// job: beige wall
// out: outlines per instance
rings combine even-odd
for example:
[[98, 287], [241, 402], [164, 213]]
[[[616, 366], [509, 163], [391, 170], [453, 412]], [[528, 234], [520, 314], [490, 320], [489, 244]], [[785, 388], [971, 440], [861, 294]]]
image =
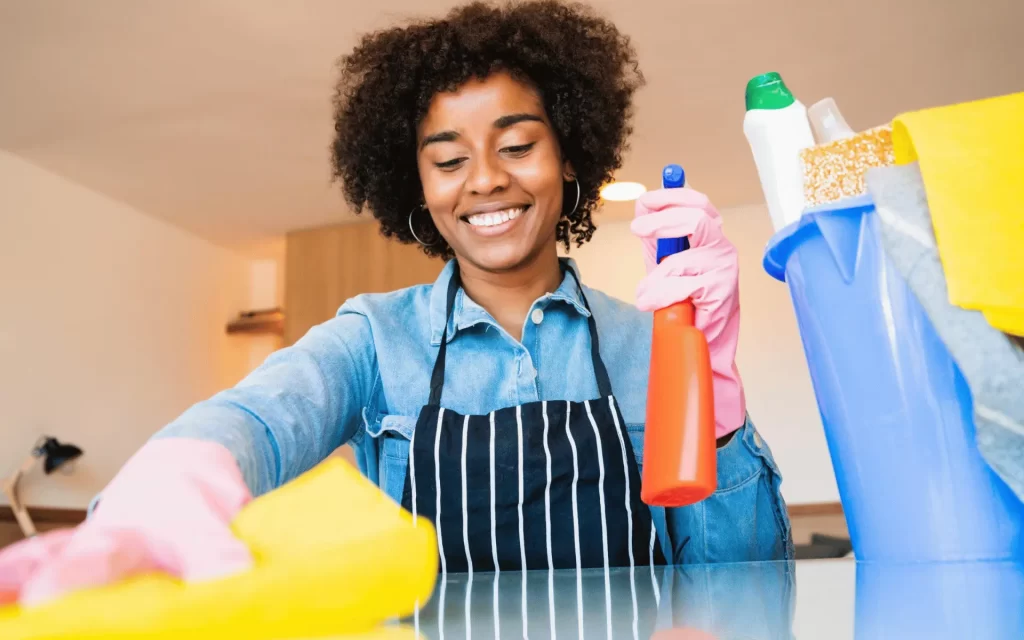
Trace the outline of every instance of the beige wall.
[[[785, 285], [770, 278], [761, 267], [762, 252], [772, 232], [767, 209], [761, 205], [722, 210], [726, 233], [740, 252], [741, 329], [738, 364], [743, 377], [750, 416], [771, 445], [784, 477], [783, 492], [789, 504], [800, 504], [838, 501], [838, 493], [788, 290]], [[587, 285], [629, 302], [634, 300], [636, 284], [645, 274], [637, 239], [630, 234], [628, 222], [601, 223], [592, 241], [580, 249], [573, 249], [569, 255], [576, 258]]]
[[275, 289], [265, 283], [267, 267], [253, 269], [246, 259], [0, 151], [0, 475], [7, 475], [25, 456], [40, 434], [51, 434], [81, 446], [86, 451], [72, 475], [44, 477], [38, 470], [25, 479], [23, 497], [29, 505], [83, 507], [147, 437], [191, 404], [236, 381], [272, 348], [272, 340], [225, 335], [225, 323], [249, 303], [252, 291]]

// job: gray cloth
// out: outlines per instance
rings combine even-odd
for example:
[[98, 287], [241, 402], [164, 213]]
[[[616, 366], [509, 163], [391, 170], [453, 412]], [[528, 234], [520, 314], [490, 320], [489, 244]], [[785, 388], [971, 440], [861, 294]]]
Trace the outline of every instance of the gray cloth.
[[884, 249], [919, 301], [962, 372], [972, 392], [977, 441], [981, 454], [995, 472], [1024, 500], [1024, 350], [1007, 336], [988, 324], [981, 312], [966, 310], [950, 304], [944, 273], [939, 256], [921, 174], [917, 162], [909, 165], [873, 169], [867, 173], [867, 185], [875, 203], [881, 226]]

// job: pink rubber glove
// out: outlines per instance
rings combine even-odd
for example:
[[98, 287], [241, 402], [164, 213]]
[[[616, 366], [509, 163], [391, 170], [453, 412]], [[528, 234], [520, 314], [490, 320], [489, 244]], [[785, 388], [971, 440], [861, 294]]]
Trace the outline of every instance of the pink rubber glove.
[[100, 504], [89, 519], [74, 529], [59, 530], [25, 540], [0, 551], [0, 592], [26, 606], [41, 604], [67, 592], [86, 587], [109, 584], [137, 574], [159, 571], [190, 581], [220, 577], [251, 567], [252, 560], [248, 547], [234, 536], [229, 525], [240, 509], [252, 499], [233, 455], [220, 444], [183, 438], [166, 438], [148, 442], [129, 460], [103, 492]]
[[[637, 199], [631, 231], [642, 240], [647, 275], [638, 285], [635, 305], [643, 311], [654, 311], [688, 299], [692, 299], [695, 309], [695, 326], [703, 331], [708, 341], [712, 368], [715, 407], [716, 437], [727, 435], [743, 425], [746, 417], [745, 400], [741, 379], [735, 364], [739, 327], [738, 259], [736, 247], [723, 235], [721, 217], [706, 195], [688, 188], [673, 188], [648, 192]], [[673, 238], [689, 236], [690, 248], [656, 263], [656, 246], [658, 238]]]

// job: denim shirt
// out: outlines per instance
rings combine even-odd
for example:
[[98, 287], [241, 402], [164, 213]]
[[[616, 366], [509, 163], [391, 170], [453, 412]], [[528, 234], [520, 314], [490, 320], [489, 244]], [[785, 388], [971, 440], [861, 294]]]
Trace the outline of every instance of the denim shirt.
[[[442, 406], [461, 414], [485, 414], [493, 410], [541, 400], [585, 401], [599, 396], [591, 358], [587, 317], [592, 311], [598, 327], [600, 350], [638, 462], [642, 466], [644, 422], [653, 315], [578, 283], [583, 281], [573, 260], [566, 261], [578, 278], [566, 275], [558, 289], [537, 299], [526, 316], [521, 340], [514, 339], [484, 309], [459, 290], [450, 320], [446, 323], [445, 298], [454, 263], [448, 263], [434, 283], [381, 294], [364, 294], [346, 301], [335, 317], [313, 328], [294, 345], [276, 352], [236, 386], [190, 408], [154, 437], [190, 437], [219, 442], [233, 452], [254, 495], [262, 494], [304, 473], [345, 443], [352, 444], [361, 471], [393, 499], [400, 501], [405, 481], [410, 439], [420, 410], [428, 402], [431, 371], [442, 337], [449, 342]], [[678, 558], [683, 535], [672, 541], [672, 528], [681, 531], [698, 525], [672, 527], [661, 509], [653, 517], [668, 558]]]

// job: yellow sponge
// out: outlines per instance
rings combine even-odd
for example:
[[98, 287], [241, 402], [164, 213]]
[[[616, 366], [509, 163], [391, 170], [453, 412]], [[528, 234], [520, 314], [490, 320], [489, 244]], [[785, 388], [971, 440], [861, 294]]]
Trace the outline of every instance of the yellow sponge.
[[435, 532], [428, 520], [416, 520], [346, 462], [333, 457], [292, 482], [249, 503], [231, 525], [236, 535], [250, 546], [256, 564], [252, 570], [226, 578], [187, 584], [163, 574], [147, 574], [112, 585], [72, 593], [48, 605], [23, 610], [15, 605], [0, 609], [0, 637], [5, 640], [83, 638], [219, 639], [227, 638], [268, 639], [332, 637], [389, 638], [415, 637], [409, 629], [378, 627], [381, 622], [412, 614], [417, 602], [426, 603], [437, 579], [437, 552]]
[[805, 149], [800, 152], [804, 180], [805, 202], [807, 207], [813, 207], [866, 193], [865, 175], [868, 170], [874, 167], [891, 166], [895, 161], [891, 126], [885, 125], [860, 132], [851, 137], [833, 141]]

